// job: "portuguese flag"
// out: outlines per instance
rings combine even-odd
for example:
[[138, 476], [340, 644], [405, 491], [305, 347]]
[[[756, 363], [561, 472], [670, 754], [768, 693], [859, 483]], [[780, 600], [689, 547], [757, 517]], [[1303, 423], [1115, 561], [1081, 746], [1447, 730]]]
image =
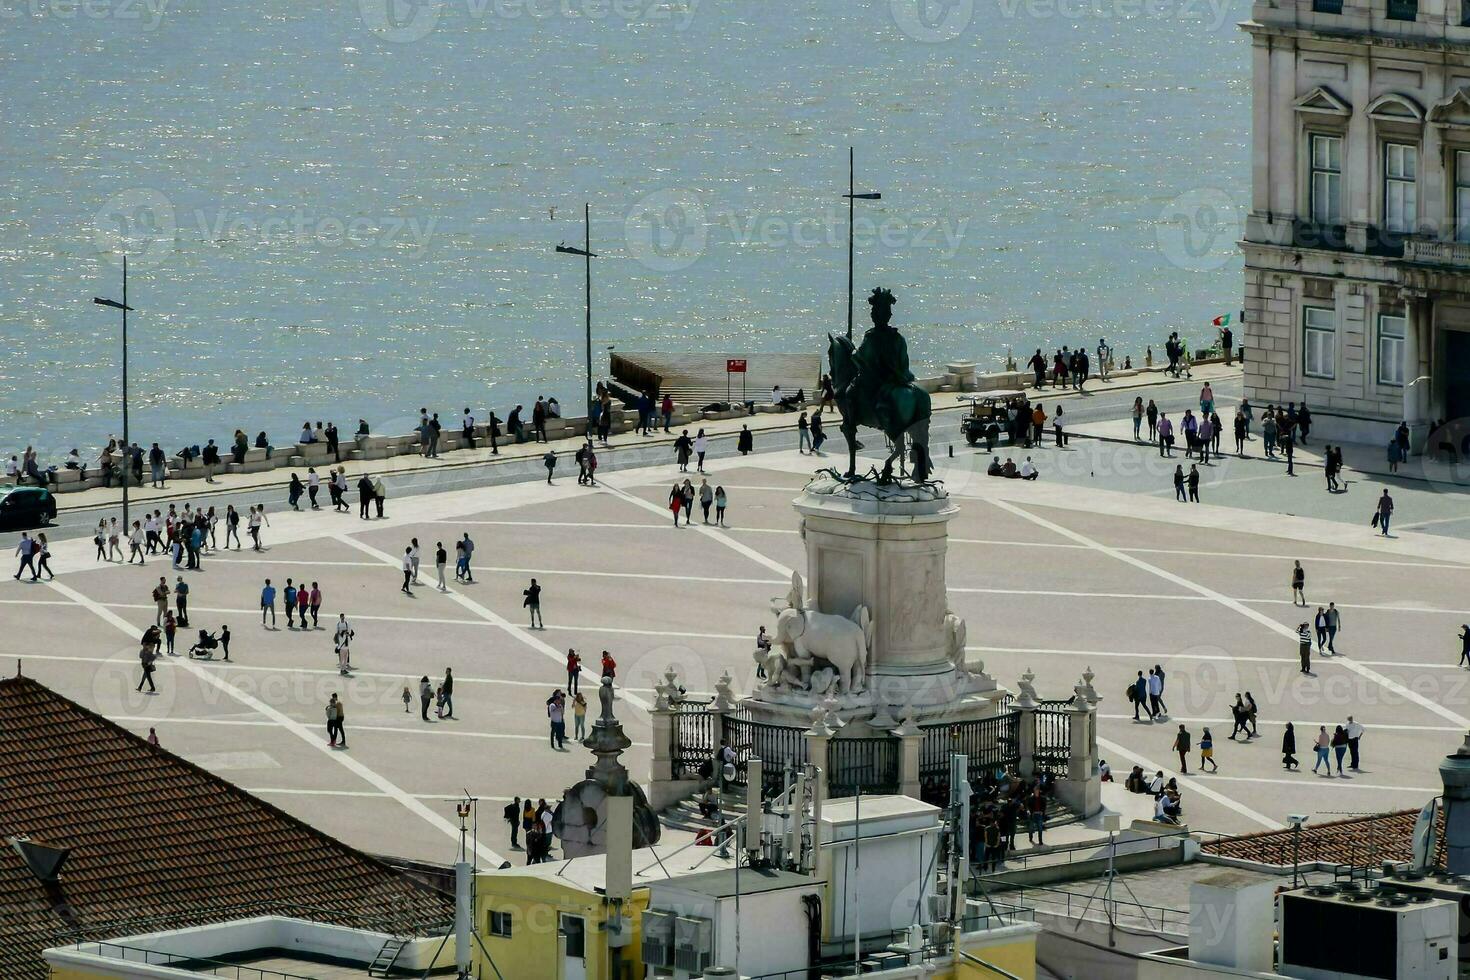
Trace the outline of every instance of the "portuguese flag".
[[1213, 326], [1220, 327], [1228, 326], [1231, 321], [1231, 315], [1227, 313], [1216, 317], [1211, 322]]

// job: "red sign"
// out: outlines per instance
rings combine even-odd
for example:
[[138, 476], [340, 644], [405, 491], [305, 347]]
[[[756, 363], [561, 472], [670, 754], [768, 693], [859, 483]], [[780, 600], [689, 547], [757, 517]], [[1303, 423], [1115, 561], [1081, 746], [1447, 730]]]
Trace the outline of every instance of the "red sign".
[[746, 373], [747, 367], [747, 363], [746, 359], [727, 359], [727, 373]]

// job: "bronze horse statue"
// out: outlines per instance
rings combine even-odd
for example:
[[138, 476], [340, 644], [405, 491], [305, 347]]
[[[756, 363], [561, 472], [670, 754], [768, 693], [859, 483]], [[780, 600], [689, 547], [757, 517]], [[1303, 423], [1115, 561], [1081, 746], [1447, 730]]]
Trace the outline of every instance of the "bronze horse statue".
[[931, 405], [928, 393], [915, 384], [908, 365], [906, 345], [898, 331], [890, 325], [893, 296], [887, 289], [875, 289], [869, 300], [874, 325], [865, 333], [861, 347], [855, 347], [850, 337], [829, 335], [828, 357], [834, 394], [842, 417], [841, 430], [848, 444], [849, 462], [845, 478], [856, 479], [856, 452], [862, 447], [856, 436], [860, 424], [883, 432], [892, 447], [877, 481], [891, 483], [895, 460], [904, 472], [905, 445], [909, 445], [910, 475], [916, 482], [927, 482], [933, 469], [928, 450], [928, 433]]

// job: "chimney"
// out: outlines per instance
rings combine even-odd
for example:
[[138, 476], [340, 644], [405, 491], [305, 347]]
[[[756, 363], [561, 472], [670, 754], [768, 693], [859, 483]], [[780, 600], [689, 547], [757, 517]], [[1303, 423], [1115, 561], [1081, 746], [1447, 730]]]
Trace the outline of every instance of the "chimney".
[[33, 875], [43, 884], [58, 884], [61, 870], [69, 855], [71, 849], [47, 844], [43, 842], [34, 840], [25, 835], [18, 835], [7, 839], [11, 846], [22, 858]]
[[1470, 874], [1470, 733], [1456, 752], [1445, 757], [1439, 768], [1443, 786], [1445, 841], [1447, 871], [1453, 875]]

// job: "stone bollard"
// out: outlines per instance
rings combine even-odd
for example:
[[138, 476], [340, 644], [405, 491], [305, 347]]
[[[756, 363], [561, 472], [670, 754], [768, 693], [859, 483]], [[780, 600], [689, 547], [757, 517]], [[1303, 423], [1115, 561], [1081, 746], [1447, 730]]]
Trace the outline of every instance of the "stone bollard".
[[910, 705], [902, 723], [890, 731], [900, 741], [899, 770], [900, 794], [913, 799], [920, 799], [922, 790], [920, 777], [921, 749], [924, 734], [914, 721], [912, 705]]

